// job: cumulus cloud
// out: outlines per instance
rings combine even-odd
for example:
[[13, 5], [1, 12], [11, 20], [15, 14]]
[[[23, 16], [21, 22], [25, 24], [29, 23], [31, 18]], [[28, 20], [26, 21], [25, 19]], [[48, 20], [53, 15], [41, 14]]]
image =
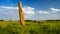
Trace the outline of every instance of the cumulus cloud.
[[34, 11], [35, 9], [31, 7], [24, 7], [23, 9], [24, 13], [29, 14], [34, 14]]
[[16, 7], [12, 7], [4, 6], [0, 6], [0, 17], [3, 17], [0, 19], [8, 19], [6, 20], [10, 19], [14, 20], [17, 19], [15, 20], [19, 19], [18, 8]]
[[[38, 19], [54, 19], [52, 18], [56, 19], [54, 18], [58, 19], [56, 18], [60, 19], [60, 15], [59, 17], [60, 13], [59, 15], [58, 12], [60, 12], [60, 9], [50, 8], [48, 11], [44, 10], [45, 11], [41, 10], [36, 11], [38, 12], [35, 11], [36, 9], [32, 7], [30, 7], [26, 6], [28, 7], [23, 7], [23, 10], [25, 19], [29, 20], [27, 19], [31, 20]], [[18, 20], [19, 18], [19, 14], [18, 7], [12, 7], [4, 6], [0, 6], [0, 19], [7, 19]], [[58, 14], [52, 14], [53, 13], [51, 12], [56, 13]], [[48, 15], [47, 16], [47, 14], [48, 14]]]
[[0, 9], [8, 9], [6, 10], [10, 9], [13, 10], [14, 9], [15, 10], [16, 9], [17, 11], [18, 7], [10, 7], [4, 6], [0, 6]]
[[33, 16], [35, 15], [35, 8], [29, 7], [23, 7], [23, 10], [25, 15], [25, 19], [26, 19], [30, 20], [34, 18]]
[[51, 14], [47, 11], [43, 11], [39, 10], [39, 14]]
[[50, 8], [51, 12], [54, 13], [60, 12], [60, 9]]
[[[10, 7], [4, 6], [0, 6], [0, 10], [1, 12], [4, 8], [5, 10], [3, 11], [8, 10], [9, 11], [10, 9], [10, 13], [15, 13], [12, 11], [16, 10], [17, 12], [18, 8], [19, 7]], [[24, 13], [29, 14], [34, 14], [34, 11], [35, 9], [31, 7], [23, 7], [23, 9]]]
[[47, 11], [45, 11], [39, 10], [39, 14], [47, 14], [58, 13], [60, 12], [60, 9], [51, 8]]
[[[18, 11], [18, 7], [8, 7], [8, 6], [0, 6], [0, 15], [2, 14], [3, 17], [4, 18], [6, 19], [8, 17], [9, 20], [11, 18], [11, 19], [19, 19], [19, 11]], [[33, 16], [34, 12], [35, 9], [31, 7], [23, 7], [23, 11], [25, 16], [25, 19], [32, 19], [32, 17], [31, 16]], [[6, 15], [4, 16], [4, 15]], [[0, 17], [2, 17], [0, 16]], [[6, 16], [6, 17], [5, 16]]]

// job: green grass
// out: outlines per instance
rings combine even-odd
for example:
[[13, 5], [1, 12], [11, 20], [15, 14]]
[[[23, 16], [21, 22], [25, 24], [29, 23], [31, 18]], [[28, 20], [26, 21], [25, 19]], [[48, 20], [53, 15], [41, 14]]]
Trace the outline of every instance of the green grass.
[[60, 21], [47, 21], [43, 23], [35, 23], [29, 22], [25, 22], [26, 24], [23, 28], [18, 21], [0, 21], [0, 34], [60, 34]]

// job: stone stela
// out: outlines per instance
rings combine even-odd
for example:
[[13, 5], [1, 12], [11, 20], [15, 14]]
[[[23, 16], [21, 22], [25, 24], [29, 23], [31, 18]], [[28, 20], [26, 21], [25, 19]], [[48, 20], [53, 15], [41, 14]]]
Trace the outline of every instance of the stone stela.
[[20, 23], [23, 27], [25, 25], [24, 14], [22, 8], [22, 2], [21, 2], [19, 4], [18, 2], [19, 13]]

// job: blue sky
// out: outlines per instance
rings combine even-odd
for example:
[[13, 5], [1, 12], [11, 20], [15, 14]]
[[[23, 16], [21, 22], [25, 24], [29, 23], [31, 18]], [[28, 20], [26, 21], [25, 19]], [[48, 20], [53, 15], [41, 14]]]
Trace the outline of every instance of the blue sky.
[[8, 20], [12, 19], [13, 20], [19, 20], [19, 15], [18, 11], [19, 13], [18, 8], [18, 2], [22, 1], [23, 5], [24, 18], [27, 20], [47, 20], [60, 19], [60, 0], [0, 0], [0, 19]]

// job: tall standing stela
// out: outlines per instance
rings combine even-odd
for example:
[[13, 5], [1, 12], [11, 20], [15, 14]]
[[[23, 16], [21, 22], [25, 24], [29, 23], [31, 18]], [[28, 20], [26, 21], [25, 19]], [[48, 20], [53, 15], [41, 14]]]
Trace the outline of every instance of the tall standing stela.
[[24, 26], [25, 24], [24, 18], [24, 14], [22, 8], [22, 2], [20, 2], [19, 4], [18, 2], [19, 12], [20, 24]]

